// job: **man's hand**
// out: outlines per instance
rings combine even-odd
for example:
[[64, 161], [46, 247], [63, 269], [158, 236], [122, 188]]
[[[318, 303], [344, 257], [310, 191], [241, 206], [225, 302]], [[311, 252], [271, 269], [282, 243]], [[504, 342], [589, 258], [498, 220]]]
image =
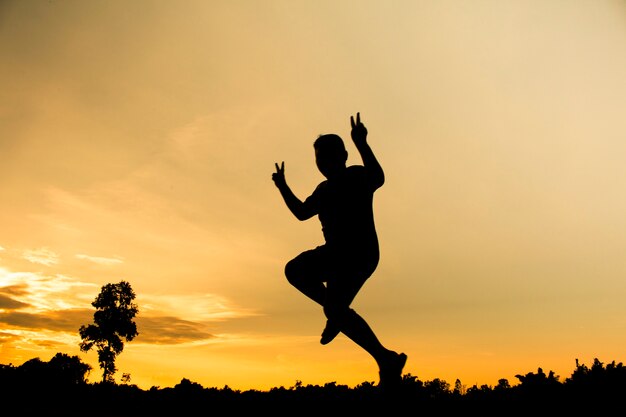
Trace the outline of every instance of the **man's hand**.
[[351, 128], [352, 126], [351, 135], [353, 141], [358, 148], [361, 145], [366, 143], [367, 133], [368, 133], [366, 127], [361, 123], [360, 118], [360, 114], [358, 111], [356, 117], [356, 123], [353, 116], [350, 117], [351, 123]]
[[286, 181], [284, 172], [284, 160], [279, 168], [278, 163], [275, 163], [276, 172], [272, 174], [272, 179], [277, 187], [280, 188], [286, 186]]
[[363, 164], [369, 173], [368, 177], [374, 190], [378, 188], [384, 184], [385, 179], [383, 170], [369, 145], [366, 141], [368, 132], [364, 125], [360, 122], [360, 113], [357, 113], [355, 122], [354, 117], [351, 116], [351, 124], [352, 128], [351, 135], [354, 143], [363, 161]]

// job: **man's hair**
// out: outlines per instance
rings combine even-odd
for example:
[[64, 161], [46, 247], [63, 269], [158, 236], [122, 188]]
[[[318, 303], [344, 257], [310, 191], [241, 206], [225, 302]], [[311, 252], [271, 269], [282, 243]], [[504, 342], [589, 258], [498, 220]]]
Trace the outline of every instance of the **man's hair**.
[[345, 152], [345, 146], [343, 141], [341, 137], [335, 134], [323, 134], [316, 139], [314, 143], [314, 148], [316, 149], [339, 152]]

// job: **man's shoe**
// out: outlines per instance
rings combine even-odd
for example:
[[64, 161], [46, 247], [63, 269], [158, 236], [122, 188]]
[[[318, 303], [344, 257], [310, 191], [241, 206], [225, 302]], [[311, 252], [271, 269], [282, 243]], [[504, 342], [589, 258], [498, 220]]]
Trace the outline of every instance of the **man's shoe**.
[[326, 326], [322, 333], [320, 342], [323, 346], [331, 342], [340, 332], [340, 331], [339, 327], [329, 320], [327, 320]]
[[381, 365], [379, 373], [380, 377], [379, 387], [388, 388], [399, 385], [402, 380], [402, 372], [407, 360], [407, 355], [403, 353], [398, 354], [394, 352], [392, 357], [387, 360], [385, 364]]

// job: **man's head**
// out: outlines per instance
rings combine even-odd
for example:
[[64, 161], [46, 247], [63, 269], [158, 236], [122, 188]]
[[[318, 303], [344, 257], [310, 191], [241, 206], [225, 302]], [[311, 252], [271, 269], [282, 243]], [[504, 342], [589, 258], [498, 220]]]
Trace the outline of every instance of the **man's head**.
[[335, 134], [325, 134], [319, 136], [314, 143], [315, 154], [317, 167], [323, 175], [327, 178], [331, 177], [345, 169], [348, 155], [343, 141], [341, 137]]

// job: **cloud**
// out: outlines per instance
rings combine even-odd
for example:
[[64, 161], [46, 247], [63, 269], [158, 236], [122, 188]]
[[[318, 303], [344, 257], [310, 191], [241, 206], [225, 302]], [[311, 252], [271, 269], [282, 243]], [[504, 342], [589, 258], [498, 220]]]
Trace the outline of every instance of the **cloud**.
[[[31, 332], [44, 331], [48, 333], [53, 332], [61, 332], [73, 334], [77, 337], [79, 328], [83, 325], [93, 324], [93, 317], [94, 309], [74, 309], [70, 310], [61, 310], [42, 313], [27, 313], [16, 311], [0, 312], [0, 323], [12, 328], [21, 332], [27, 331]], [[135, 318], [139, 335], [135, 340], [140, 343], [157, 344], [178, 344], [211, 339], [216, 337], [208, 332], [206, 323], [196, 322], [169, 316], [140, 317]]]
[[23, 258], [27, 260], [32, 263], [41, 264], [47, 266], [58, 264], [59, 258], [57, 254], [50, 250], [46, 248], [39, 248], [41, 249], [27, 250], [23, 252]]
[[78, 330], [81, 325], [86, 324], [93, 321], [93, 311], [86, 309], [75, 309], [73, 310], [63, 310], [51, 311], [44, 313], [27, 313], [16, 311], [5, 313], [0, 313], [0, 322], [17, 328], [33, 330], [43, 330], [59, 332], [74, 332], [78, 335]]
[[8, 331], [0, 331], [0, 344], [4, 345], [11, 342], [19, 340], [20, 336], [15, 334], [14, 332]]
[[[55, 346], [65, 343], [76, 345], [80, 326], [92, 324], [95, 310], [90, 305], [98, 291], [97, 285], [61, 275], [48, 275], [30, 272], [13, 272], [0, 267], [0, 323], [4, 329], [0, 335], [0, 339], [15, 346], [35, 346], [39, 348], [50, 345]], [[151, 295], [147, 294], [137, 298], [139, 313], [135, 320], [139, 334], [136, 341], [146, 344], [179, 344], [201, 341], [216, 338], [209, 330], [212, 323], [257, 315], [254, 311], [240, 308], [224, 297], [212, 294], [184, 295]]]
[[156, 344], [178, 344], [210, 339], [215, 337], [206, 330], [206, 324], [182, 319], [175, 317], [160, 316], [156, 317], [138, 317], [136, 321], [139, 334], [136, 340], [138, 342]]
[[28, 304], [18, 301], [14, 299], [9, 296], [0, 293], [0, 310], [13, 310], [22, 308], [28, 306]]
[[[25, 284], [14, 284], [16, 285], [12, 285], [0, 286], [0, 293], [5, 294], [7, 294], [11, 296], [14, 295], [20, 296], [21, 295], [25, 295], [28, 291], [27, 285]], [[2, 272], [1, 269], [0, 272]], [[2, 284], [1, 281], [0, 284]]]
[[138, 296], [138, 302], [145, 316], [178, 316], [190, 318], [204, 322], [213, 322], [252, 316], [257, 315], [254, 311], [236, 306], [230, 300], [215, 294], [202, 293], [204, 294], [182, 295], [152, 295]]
[[95, 263], [101, 265], [114, 265], [123, 263], [123, 259], [119, 257], [110, 258], [106, 257], [102, 257], [92, 256], [84, 254], [76, 254], [76, 258], [87, 261]]
[[[77, 337], [79, 328], [83, 325], [93, 324], [93, 317], [94, 309], [76, 309], [72, 310], [61, 310], [35, 314], [16, 311], [0, 312], [0, 323], [22, 332], [27, 331], [31, 332], [44, 331], [48, 333], [53, 332], [61, 332], [73, 334]], [[207, 324], [168, 316], [142, 317], [135, 318], [139, 335], [135, 340], [140, 343], [157, 344], [179, 344], [210, 339], [216, 337], [207, 331]]]
[[69, 344], [77, 348], [80, 339], [78, 333], [72, 334], [64, 332], [36, 329], [38, 330], [26, 329], [7, 329], [0, 332], [0, 340], [7, 350], [12, 348], [21, 352], [34, 351], [37, 355], [41, 354], [43, 350], [53, 351], [57, 352], [67, 349]]
[[30, 272], [14, 272], [0, 267], [0, 293], [9, 297], [13, 300], [24, 304], [23, 312], [34, 314], [62, 310], [86, 308], [93, 299], [97, 284], [83, 282], [60, 274], [52, 275]]

